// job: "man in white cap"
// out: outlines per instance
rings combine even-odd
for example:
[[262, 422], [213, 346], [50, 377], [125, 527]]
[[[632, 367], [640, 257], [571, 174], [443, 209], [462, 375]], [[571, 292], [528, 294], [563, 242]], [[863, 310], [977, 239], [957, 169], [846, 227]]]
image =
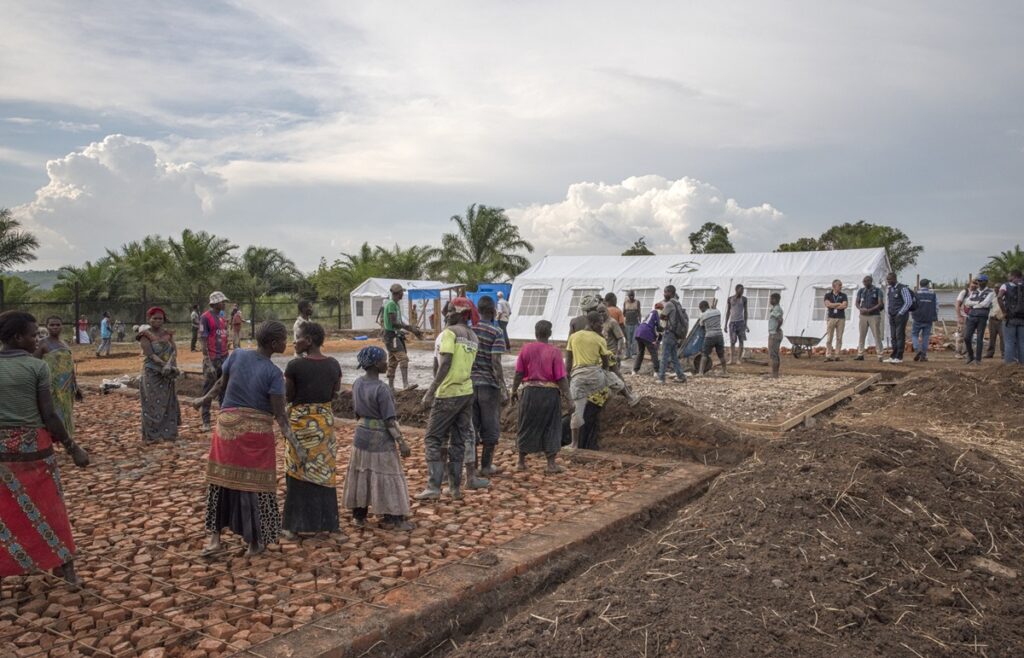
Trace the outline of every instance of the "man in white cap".
[[[201, 316], [199, 330], [200, 344], [203, 357], [203, 368], [204, 379], [203, 396], [213, 388], [222, 375], [222, 367], [228, 356], [229, 343], [228, 332], [228, 323], [223, 314], [227, 299], [222, 291], [214, 291], [209, 298], [209, 309]], [[212, 400], [207, 400], [201, 408], [203, 431], [211, 431], [211, 410]], [[223, 390], [218, 401], [223, 401]]]
[[411, 331], [418, 339], [422, 335], [418, 328], [408, 324], [403, 321], [400, 302], [403, 298], [405, 290], [401, 284], [395, 283], [390, 288], [391, 297], [382, 309], [385, 347], [388, 353], [388, 364], [387, 375], [389, 386], [393, 391], [396, 370], [400, 371], [402, 380], [403, 389], [415, 389], [416, 385], [409, 387], [408, 372], [409, 362], [405, 339], [405, 331]]

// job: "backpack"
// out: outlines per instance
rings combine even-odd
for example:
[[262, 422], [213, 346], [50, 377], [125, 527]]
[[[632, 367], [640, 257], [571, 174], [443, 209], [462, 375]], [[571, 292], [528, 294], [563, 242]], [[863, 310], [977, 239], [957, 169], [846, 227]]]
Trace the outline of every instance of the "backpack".
[[673, 325], [668, 328], [677, 339], [685, 339], [687, 334], [689, 323], [688, 315], [686, 311], [677, 300], [673, 299], [667, 302], [675, 306], [677, 313], [673, 314], [674, 320]]
[[1024, 284], [1013, 284], [1011, 283], [1006, 285], [1006, 292], [1003, 299], [1005, 307], [1006, 320], [1024, 320]]
[[918, 300], [916, 292], [912, 288], [907, 287], [910, 295], [911, 301], [909, 312], [915, 312], [918, 308]]

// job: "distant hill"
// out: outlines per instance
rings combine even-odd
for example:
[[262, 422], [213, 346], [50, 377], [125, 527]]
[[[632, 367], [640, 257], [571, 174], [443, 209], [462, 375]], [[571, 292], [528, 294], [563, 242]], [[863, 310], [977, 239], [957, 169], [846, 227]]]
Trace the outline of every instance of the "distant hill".
[[59, 270], [28, 270], [26, 271], [16, 271], [6, 272], [6, 274], [18, 277], [41, 290], [52, 290], [58, 281]]

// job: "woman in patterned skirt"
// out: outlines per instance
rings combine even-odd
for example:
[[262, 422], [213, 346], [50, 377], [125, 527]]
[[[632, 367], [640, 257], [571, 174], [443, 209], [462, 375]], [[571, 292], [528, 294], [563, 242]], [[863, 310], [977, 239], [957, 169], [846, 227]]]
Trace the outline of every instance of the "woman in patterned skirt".
[[173, 333], [163, 328], [167, 317], [160, 307], [152, 307], [147, 312], [148, 329], [140, 330], [138, 337], [144, 357], [140, 388], [140, 395], [142, 419], [142, 438], [144, 443], [155, 443], [161, 441], [173, 441], [177, 439], [181, 415], [176, 390], [176, 379], [179, 374], [176, 359], [176, 350]]
[[60, 482], [60, 475], [53, 446], [55, 440], [62, 445], [78, 467], [88, 466], [88, 454], [74, 443], [54, 408], [51, 392], [51, 377], [47, 363], [34, 357], [38, 342], [38, 326], [33, 315], [18, 311], [8, 311], [0, 315], [0, 473], [0, 577], [52, 569], [72, 584], [79, 584], [73, 561], [75, 549]]
[[55, 411], [63, 422], [69, 437], [75, 438], [73, 409], [75, 401], [82, 401], [83, 397], [77, 383], [74, 358], [71, 349], [61, 338], [63, 325], [60, 316], [50, 316], [47, 320], [47, 337], [40, 341], [35, 356], [44, 360], [49, 368], [51, 377], [50, 387]]
[[334, 419], [332, 402], [340, 387], [342, 372], [338, 360], [323, 355], [321, 349], [326, 336], [321, 325], [308, 321], [299, 328], [299, 335], [294, 347], [298, 357], [289, 363], [285, 370], [286, 398], [290, 405], [289, 412], [290, 423], [299, 445], [305, 449], [305, 458], [301, 460], [291, 445], [286, 446], [286, 488], [283, 536], [291, 540], [300, 532], [339, 532], [338, 502], [336, 488], [336, 445], [333, 424]]
[[355, 381], [352, 388], [354, 408], [358, 423], [353, 442], [343, 498], [345, 507], [352, 510], [354, 524], [364, 527], [370, 508], [375, 514], [382, 515], [381, 528], [396, 530], [411, 530], [414, 526], [406, 519], [410, 514], [408, 487], [399, 455], [407, 458], [411, 453], [398, 426], [394, 400], [390, 387], [380, 379], [380, 374], [388, 371], [388, 356], [380, 347], [365, 347], [357, 355], [359, 366], [367, 373]]
[[243, 537], [248, 546], [247, 555], [261, 554], [269, 544], [277, 541], [282, 526], [276, 496], [276, 455], [274, 431], [275, 420], [283, 435], [296, 452], [300, 460], [305, 458], [305, 450], [299, 445], [291, 428], [286, 410], [284, 376], [270, 358], [285, 351], [288, 330], [278, 321], [266, 321], [258, 327], [256, 333], [258, 348], [254, 350], [235, 350], [224, 363], [221, 377], [208, 394], [192, 402], [196, 409], [215, 398], [224, 390], [224, 399], [213, 430], [207, 468], [208, 495], [205, 525], [210, 541], [203, 550], [204, 556], [220, 551], [222, 530], [227, 528]]

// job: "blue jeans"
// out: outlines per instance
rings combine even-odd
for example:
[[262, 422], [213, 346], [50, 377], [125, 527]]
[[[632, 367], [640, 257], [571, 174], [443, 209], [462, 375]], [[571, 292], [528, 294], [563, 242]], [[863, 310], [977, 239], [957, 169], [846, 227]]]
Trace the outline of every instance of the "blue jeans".
[[1004, 326], [1004, 363], [1010, 364], [1011, 363], [1024, 364], [1024, 325], [1020, 324], [1010, 324], [1007, 322]]
[[671, 331], [665, 331], [662, 341], [662, 357], [659, 370], [659, 380], [665, 382], [666, 368], [670, 362], [676, 374], [679, 379], [685, 379], [685, 373], [682, 367], [679, 359], [677, 346], [679, 341]]
[[927, 354], [930, 337], [933, 326], [932, 322], [921, 322], [914, 320], [912, 324], [912, 328], [911, 332], [913, 351]]
[[638, 325], [634, 324], [627, 324], [625, 326], [625, 333], [627, 356], [631, 358], [636, 356], [637, 352], [637, 345], [635, 339], [635, 333]]

